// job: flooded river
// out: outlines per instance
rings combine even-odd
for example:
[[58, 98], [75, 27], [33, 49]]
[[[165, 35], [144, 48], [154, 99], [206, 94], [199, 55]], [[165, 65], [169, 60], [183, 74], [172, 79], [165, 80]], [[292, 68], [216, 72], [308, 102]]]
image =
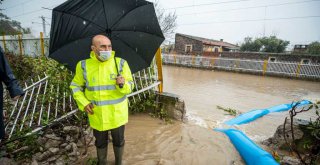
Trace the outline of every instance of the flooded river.
[[[126, 147], [124, 156], [125, 164], [143, 164], [148, 165], [157, 164], [200, 165], [215, 164], [219, 165], [240, 164], [244, 164], [241, 158], [229, 140], [224, 134], [216, 132], [211, 129], [223, 126], [221, 123], [233, 117], [227, 116], [224, 111], [217, 109], [217, 105], [227, 108], [232, 108], [244, 112], [256, 109], [267, 108], [278, 104], [289, 103], [296, 100], [304, 99], [308, 99], [312, 101], [320, 100], [320, 83], [307, 81], [270, 77], [266, 77], [251, 75], [217, 71], [201, 70], [188, 68], [168, 66], [164, 66], [163, 70], [164, 78], [164, 91], [179, 95], [185, 101], [188, 121], [184, 123], [165, 124], [158, 120], [145, 115], [131, 115], [128, 123], [126, 127]], [[238, 128], [257, 143], [273, 135], [278, 125], [284, 122], [287, 112], [280, 112], [267, 115], [249, 124], [243, 125]], [[113, 158], [111, 145], [109, 151], [109, 156], [111, 163]]]
[[[241, 112], [246, 112], [255, 109], [267, 108], [276, 105], [286, 103], [303, 99], [307, 99], [313, 101], [320, 100], [320, 83], [307, 81], [273, 77], [265, 77], [253, 75], [216, 71], [201, 70], [188, 68], [165, 66], [163, 70], [164, 72], [164, 91], [178, 94], [185, 101], [189, 118], [197, 124], [207, 128], [214, 128], [220, 125], [224, 121], [231, 118], [230, 116], [226, 116], [222, 110], [217, 109], [217, 105], [224, 107], [232, 108], [240, 111]], [[271, 136], [273, 134], [275, 127], [284, 121], [284, 117], [288, 112], [271, 114], [241, 128], [249, 135], [263, 138]]]

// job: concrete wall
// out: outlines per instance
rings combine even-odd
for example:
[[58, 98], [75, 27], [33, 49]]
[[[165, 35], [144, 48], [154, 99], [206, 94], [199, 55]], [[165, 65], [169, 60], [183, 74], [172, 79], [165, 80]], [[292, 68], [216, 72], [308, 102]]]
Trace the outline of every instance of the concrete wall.
[[320, 64], [305, 64], [290, 62], [270, 62], [261, 60], [257, 60], [229, 58], [206, 57], [200, 56], [178, 55], [174, 54], [172, 55], [162, 54], [164, 64], [175, 65], [179, 66], [192, 67], [211, 70], [212, 69], [223, 70], [227, 71], [248, 73], [252, 74], [265, 75], [294, 78], [316, 80], [320, 80]]
[[160, 99], [158, 99], [161, 104], [162, 108], [167, 111], [169, 117], [176, 120], [183, 121], [185, 120], [186, 114], [185, 104], [183, 100], [178, 95], [171, 93], [164, 92], [162, 93], [158, 93], [157, 96]]
[[245, 59], [261, 61], [270, 59], [269, 58], [269, 57], [273, 57], [277, 59], [275, 60], [278, 62], [289, 62], [300, 63], [302, 59], [310, 59], [311, 63], [315, 64], [319, 64], [320, 62], [320, 56], [314, 55], [299, 54], [295, 54], [275, 53], [261, 53], [255, 52], [257, 53], [245, 52], [223, 52], [218, 55], [215, 56], [218, 57], [224, 58], [239, 59]]

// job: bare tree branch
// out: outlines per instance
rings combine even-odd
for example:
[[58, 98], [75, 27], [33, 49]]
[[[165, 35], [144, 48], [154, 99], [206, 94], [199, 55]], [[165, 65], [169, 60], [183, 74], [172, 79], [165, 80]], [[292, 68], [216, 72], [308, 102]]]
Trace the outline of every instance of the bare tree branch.
[[297, 149], [297, 145], [296, 147], [295, 140], [296, 140], [294, 134], [293, 121], [295, 116], [300, 113], [308, 111], [313, 108], [314, 105], [311, 105], [306, 108], [306, 110], [304, 106], [301, 110], [298, 111], [297, 108], [299, 106], [300, 102], [294, 103], [293, 101], [291, 105], [292, 107], [290, 111], [289, 109], [290, 119], [290, 128], [291, 136], [292, 138], [290, 143], [288, 142], [287, 137], [286, 131], [287, 117], [285, 119], [283, 127], [283, 133], [284, 139], [286, 143], [289, 147], [291, 151], [295, 152], [298, 156], [300, 160], [303, 164], [307, 164], [305, 160], [306, 160], [306, 156], [305, 158], [302, 158], [302, 157], [298, 150]]
[[162, 31], [165, 37], [166, 38], [170, 38], [170, 36], [174, 34], [177, 26], [177, 16], [175, 12], [172, 12], [166, 13], [164, 9], [161, 8], [157, 0], [157, 1], [154, 2], [154, 4], [158, 20]]

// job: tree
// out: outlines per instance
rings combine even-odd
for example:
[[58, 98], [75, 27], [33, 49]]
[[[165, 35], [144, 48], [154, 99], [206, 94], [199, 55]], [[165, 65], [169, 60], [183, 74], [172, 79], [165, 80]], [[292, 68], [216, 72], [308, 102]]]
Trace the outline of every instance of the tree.
[[279, 39], [275, 36], [272, 36], [268, 37], [257, 38], [254, 40], [253, 41], [251, 37], [246, 37], [243, 44], [241, 44], [240, 49], [242, 51], [248, 51], [261, 52], [265, 52], [280, 53], [284, 52], [286, 48], [289, 44], [291, 42], [280, 39]]
[[241, 43], [240, 50], [241, 51], [253, 51], [257, 52], [260, 51], [260, 50], [262, 46], [262, 45], [258, 40], [254, 40], [254, 42], [251, 37], [247, 37], [244, 39], [244, 43], [242, 45]]
[[320, 55], [320, 42], [316, 41], [311, 43], [308, 45], [308, 47], [307, 52], [314, 55]]
[[161, 29], [166, 39], [167, 38], [171, 38], [171, 35], [173, 35], [177, 26], [176, 20], [177, 22], [177, 16], [175, 12], [164, 12], [166, 11], [162, 8], [160, 6], [158, 2], [156, 0], [154, 4], [157, 16]]
[[267, 52], [280, 53], [284, 52], [286, 48], [289, 44], [291, 42], [280, 39], [279, 39], [275, 36], [271, 36], [269, 37], [264, 37], [259, 39], [263, 46], [261, 51], [263, 52]]
[[3, 33], [12, 35], [22, 33], [27, 34], [31, 33], [31, 32], [30, 28], [22, 28], [21, 23], [15, 20], [11, 20], [8, 16], [0, 12], [0, 34], [4, 34]]

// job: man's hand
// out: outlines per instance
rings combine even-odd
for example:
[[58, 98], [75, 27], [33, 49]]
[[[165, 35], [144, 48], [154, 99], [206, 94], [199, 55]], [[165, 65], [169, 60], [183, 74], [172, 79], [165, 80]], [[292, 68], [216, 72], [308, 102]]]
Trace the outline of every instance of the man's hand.
[[116, 83], [117, 85], [122, 84], [126, 83], [125, 82], [125, 78], [120, 75], [116, 78]]
[[6, 119], [7, 117], [7, 111], [5, 110], [3, 110], [3, 118]]
[[12, 99], [13, 101], [17, 101], [20, 97], [20, 95], [16, 96], [13, 98]]
[[93, 110], [94, 106], [92, 103], [89, 104], [84, 107], [85, 112], [87, 112], [87, 113], [92, 115], [93, 114], [94, 114]]

